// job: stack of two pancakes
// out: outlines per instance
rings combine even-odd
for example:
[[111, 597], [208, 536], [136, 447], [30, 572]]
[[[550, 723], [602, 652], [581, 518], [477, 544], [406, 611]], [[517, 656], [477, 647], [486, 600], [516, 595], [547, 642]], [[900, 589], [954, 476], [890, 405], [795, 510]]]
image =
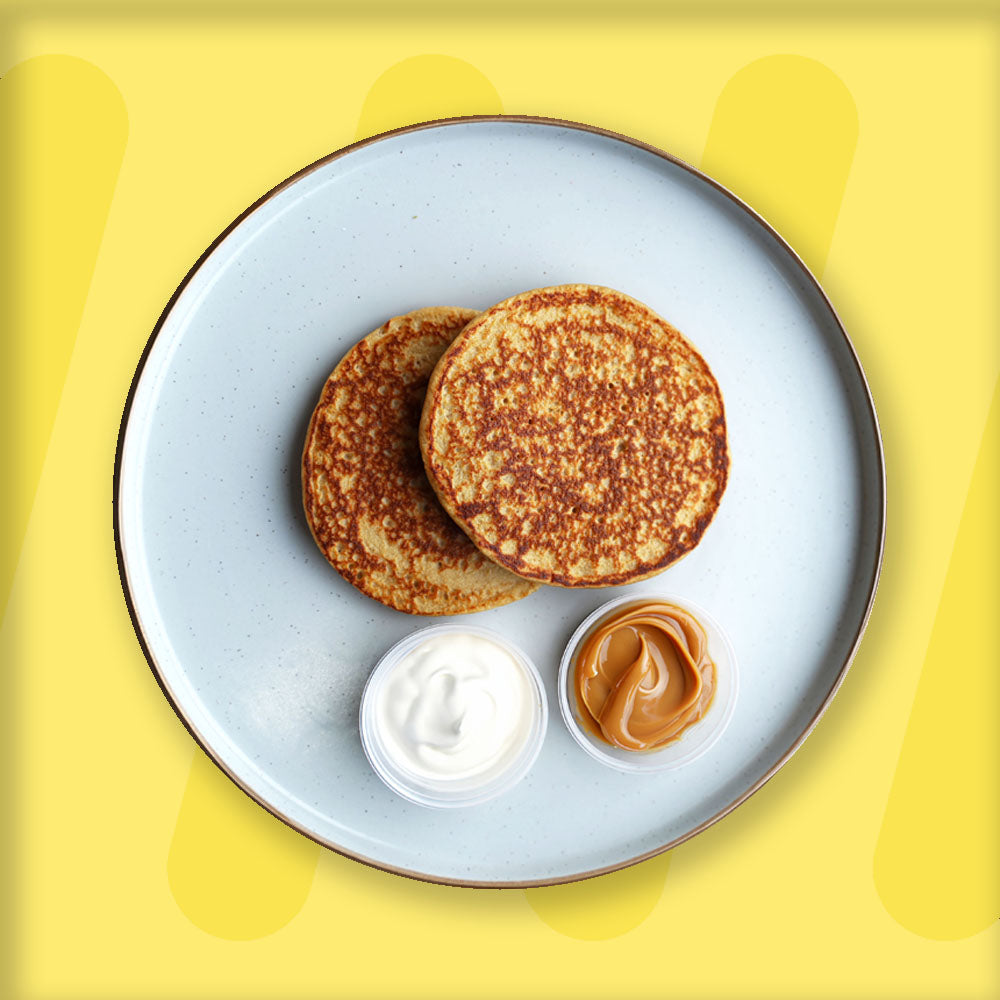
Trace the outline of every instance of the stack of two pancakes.
[[624, 294], [599, 286], [565, 285], [522, 293], [481, 312], [459, 308], [427, 308], [393, 319], [354, 346], [328, 378], [309, 426], [303, 458], [303, 493], [307, 519], [319, 549], [344, 578], [367, 595], [397, 610], [420, 615], [451, 615], [493, 608], [529, 595], [542, 583], [568, 587], [614, 586], [653, 576], [695, 547], [713, 517], [726, 484], [729, 460], [721, 392], [705, 361], [678, 331], [647, 307]]

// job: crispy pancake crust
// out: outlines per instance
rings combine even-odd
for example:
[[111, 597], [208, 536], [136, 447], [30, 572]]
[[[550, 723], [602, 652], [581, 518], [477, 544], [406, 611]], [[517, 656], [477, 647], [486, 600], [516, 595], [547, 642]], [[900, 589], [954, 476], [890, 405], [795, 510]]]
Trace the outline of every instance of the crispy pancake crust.
[[723, 401], [718, 385], [704, 360], [682, 334], [642, 303], [612, 289], [586, 285], [564, 285], [522, 293], [492, 307], [470, 322], [443, 356], [430, 379], [420, 424], [420, 443], [428, 476], [444, 507], [488, 557], [524, 578], [566, 587], [593, 587], [625, 584], [654, 575], [695, 548], [716, 512], [728, 479], [729, 457]]
[[468, 613], [502, 605], [530, 594], [537, 586], [505, 571], [482, 555], [440, 506], [424, 472], [417, 437], [419, 417], [429, 374], [445, 349], [476, 312], [458, 308], [428, 308], [392, 319], [353, 347], [328, 378], [311, 420], [302, 457], [303, 501], [308, 524], [322, 553], [345, 579], [367, 595], [391, 607], [415, 615], [444, 615]]

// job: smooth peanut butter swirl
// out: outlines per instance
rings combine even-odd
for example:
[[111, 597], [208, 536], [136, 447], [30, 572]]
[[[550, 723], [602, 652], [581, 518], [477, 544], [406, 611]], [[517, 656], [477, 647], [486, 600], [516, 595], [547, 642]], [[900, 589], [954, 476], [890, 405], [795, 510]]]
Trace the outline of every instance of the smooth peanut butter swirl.
[[680, 738], [684, 730], [702, 718], [710, 705], [716, 688], [716, 667], [708, 655], [706, 634], [698, 621], [687, 611], [665, 602], [646, 602], [628, 605], [611, 615], [584, 639], [576, 656], [575, 683], [578, 706], [584, 725], [600, 739], [625, 750], [641, 751], [656, 748]]

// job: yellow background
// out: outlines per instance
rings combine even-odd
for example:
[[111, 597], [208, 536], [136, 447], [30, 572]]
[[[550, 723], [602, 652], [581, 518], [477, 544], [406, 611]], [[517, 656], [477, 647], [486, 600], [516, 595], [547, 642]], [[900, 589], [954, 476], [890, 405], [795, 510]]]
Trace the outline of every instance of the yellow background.
[[[346, 5], [299, 2], [282, 6], [4, 3], [0, 55], [3, 192], [3, 427], [7, 477], [1, 584], [6, 822], [4, 996], [25, 997], [754, 997], [994, 997], [999, 992], [997, 634], [1000, 479], [997, 307], [997, 10], [992, 4], [843, 6], [829, 4]], [[804, 747], [768, 785], [730, 817], [669, 855], [587, 883], [528, 891], [465, 890], [405, 881], [322, 851], [255, 807], [206, 762], [164, 700], [134, 638], [118, 580], [111, 526], [111, 474], [121, 410], [142, 347], [174, 287], [211, 240], [247, 205], [294, 170], [364, 134], [433, 116], [499, 111], [556, 116], [618, 129], [703, 166], [771, 219], [817, 272], [850, 331], [871, 383], [885, 438], [889, 503], [886, 561], [870, 627], [840, 695]]]

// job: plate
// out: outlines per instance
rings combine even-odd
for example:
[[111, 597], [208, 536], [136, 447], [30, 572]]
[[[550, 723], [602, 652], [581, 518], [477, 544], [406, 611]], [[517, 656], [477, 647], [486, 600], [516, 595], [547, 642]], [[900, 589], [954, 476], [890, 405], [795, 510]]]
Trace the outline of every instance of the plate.
[[[673, 846], [719, 819], [772, 776], [811, 730], [843, 679], [870, 612], [884, 542], [884, 471], [874, 406], [855, 352], [827, 297], [796, 255], [764, 221], [718, 184], [662, 151], [597, 128], [543, 119], [491, 117], [427, 123], [369, 139], [326, 157], [276, 187], [236, 220], [195, 264], [163, 313], [144, 352], [125, 409], [115, 469], [115, 528], [123, 584], [139, 640], [167, 697], [198, 742], [235, 782], [271, 812], [321, 844], [380, 868], [433, 881], [492, 886], [556, 883], [623, 867]], [[581, 619], [618, 594], [677, 593], [706, 608], [726, 628], [741, 663], [740, 703], [724, 736], [706, 755], [678, 771], [646, 775], [618, 773], [587, 757], [553, 712], [542, 751], [531, 773], [511, 793], [473, 809], [438, 811], [408, 803], [388, 790], [366, 764], [357, 727], [363, 683], [385, 648], [429, 622], [390, 610], [356, 592], [329, 567], [311, 539], [301, 508], [299, 462], [307, 423], [324, 381], [348, 347], [390, 317], [428, 304], [484, 307], [522, 290], [572, 281], [608, 285], [644, 301], [687, 335], [711, 365], [725, 397], [732, 455], [731, 478], [719, 512], [697, 549], [659, 577], [628, 587], [576, 591], [551, 588], [468, 620], [510, 636], [539, 665], [552, 706], [561, 651]]]

